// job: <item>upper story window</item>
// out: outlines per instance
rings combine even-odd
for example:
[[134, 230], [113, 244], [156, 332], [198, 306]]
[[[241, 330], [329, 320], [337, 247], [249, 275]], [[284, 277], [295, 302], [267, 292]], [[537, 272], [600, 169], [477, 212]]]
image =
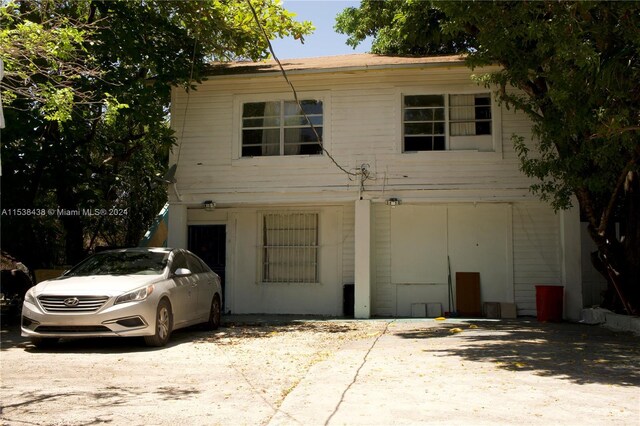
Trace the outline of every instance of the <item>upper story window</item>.
[[[315, 155], [322, 154], [323, 114], [323, 104], [322, 100], [307, 99], [300, 101], [302, 111], [295, 101], [287, 101], [283, 100], [260, 102], [247, 102], [242, 104], [242, 131], [241, 156], [246, 157], [294, 155]], [[304, 115], [305, 113], [313, 125], [313, 130]], [[314, 131], [321, 137], [320, 143]]]
[[403, 152], [420, 151], [466, 150], [493, 151], [492, 124], [492, 108], [491, 97], [489, 93], [482, 94], [418, 95], [407, 95], [403, 97]]

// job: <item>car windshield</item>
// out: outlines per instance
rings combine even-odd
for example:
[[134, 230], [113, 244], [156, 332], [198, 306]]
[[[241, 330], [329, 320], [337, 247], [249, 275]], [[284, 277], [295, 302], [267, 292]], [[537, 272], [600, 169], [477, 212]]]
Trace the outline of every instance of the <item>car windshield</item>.
[[69, 271], [65, 276], [115, 275], [157, 275], [162, 273], [167, 264], [169, 252], [130, 252], [124, 251], [122, 252], [106, 252], [93, 255]]

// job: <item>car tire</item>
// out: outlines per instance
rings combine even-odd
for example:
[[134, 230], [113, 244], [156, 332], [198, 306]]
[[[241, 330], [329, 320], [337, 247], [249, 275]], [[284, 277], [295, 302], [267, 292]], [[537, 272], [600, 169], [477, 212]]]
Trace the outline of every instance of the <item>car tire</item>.
[[43, 349], [50, 348], [56, 345], [60, 339], [58, 338], [53, 338], [35, 337], [31, 337], [30, 340], [33, 345], [37, 348], [39, 349]]
[[209, 318], [205, 326], [207, 330], [214, 330], [218, 329], [221, 324], [221, 312], [222, 310], [220, 298], [218, 294], [215, 294], [212, 300], [209, 316]]
[[167, 299], [162, 299], [159, 303], [157, 309], [155, 323], [155, 334], [151, 336], [145, 336], [145, 342], [148, 346], [159, 347], [165, 346], [168, 342], [172, 331], [173, 323], [171, 308], [171, 306]]

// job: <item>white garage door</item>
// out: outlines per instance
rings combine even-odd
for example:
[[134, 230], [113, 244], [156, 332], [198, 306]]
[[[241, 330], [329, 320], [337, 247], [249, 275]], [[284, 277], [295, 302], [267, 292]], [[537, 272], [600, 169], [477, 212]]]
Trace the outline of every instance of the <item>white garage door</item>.
[[455, 280], [455, 272], [480, 272], [481, 293], [482, 301], [499, 302], [513, 302], [512, 279], [508, 279], [508, 275], [512, 269], [511, 242], [511, 219], [509, 206], [502, 204], [493, 204], [489, 205], [453, 206], [448, 208], [448, 230], [449, 252], [453, 277]]
[[480, 272], [482, 301], [513, 302], [511, 230], [511, 210], [508, 204], [456, 205], [403, 205], [391, 210], [390, 219], [391, 286], [395, 286], [396, 316], [411, 315], [411, 303], [441, 303], [444, 310], [448, 308], [448, 273], [447, 256], [450, 260], [452, 279], [455, 287], [455, 272]]

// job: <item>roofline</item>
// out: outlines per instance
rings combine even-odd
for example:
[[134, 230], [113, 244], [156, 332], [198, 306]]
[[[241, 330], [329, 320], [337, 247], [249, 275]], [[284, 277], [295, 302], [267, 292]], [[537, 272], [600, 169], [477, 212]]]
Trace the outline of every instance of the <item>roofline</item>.
[[[362, 71], [392, 69], [405, 69], [428, 68], [447, 66], [464, 66], [464, 55], [418, 57], [360, 54], [346, 55], [284, 60], [280, 61], [286, 72], [290, 75]], [[212, 63], [203, 75], [207, 77], [241, 77], [272, 76], [282, 74], [279, 65], [273, 60], [258, 62], [244, 62]], [[321, 66], [319, 62], [331, 62], [337, 60], [342, 65], [330, 66]]]

